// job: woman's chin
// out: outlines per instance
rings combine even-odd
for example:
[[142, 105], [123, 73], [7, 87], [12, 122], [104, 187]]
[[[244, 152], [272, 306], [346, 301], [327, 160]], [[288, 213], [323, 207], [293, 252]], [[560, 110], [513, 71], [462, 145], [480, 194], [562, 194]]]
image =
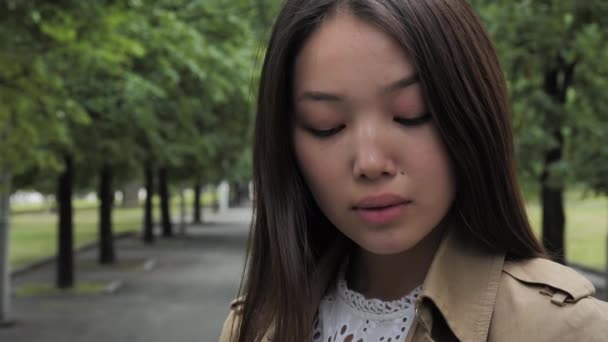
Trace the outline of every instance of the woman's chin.
[[381, 255], [391, 255], [400, 254], [408, 251], [412, 249], [419, 241], [419, 240], [404, 239], [400, 240], [396, 239], [387, 239], [389, 240], [369, 241], [364, 241], [356, 242], [358, 246], [367, 252], [372, 254]]

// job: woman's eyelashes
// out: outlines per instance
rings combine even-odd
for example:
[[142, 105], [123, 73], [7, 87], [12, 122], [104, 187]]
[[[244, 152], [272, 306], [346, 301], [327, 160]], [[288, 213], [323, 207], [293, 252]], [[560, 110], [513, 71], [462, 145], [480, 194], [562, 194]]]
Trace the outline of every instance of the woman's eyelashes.
[[426, 114], [412, 118], [399, 117], [395, 117], [394, 120], [402, 125], [411, 127], [412, 126], [416, 126], [424, 124], [430, 121], [431, 121], [432, 117], [429, 113], [426, 113]]
[[308, 128], [308, 131], [315, 136], [320, 138], [324, 138], [329, 137], [334, 135], [340, 131], [345, 127], [345, 125], [341, 125], [336, 127], [328, 129], [321, 130], [312, 128]]
[[[403, 126], [412, 127], [422, 125], [426, 123], [431, 121], [432, 117], [429, 113], [423, 115], [412, 118], [398, 117], [400, 116], [395, 117], [393, 120]], [[337, 134], [347, 126], [343, 124], [333, 128], [327, 129], [316, 129], [311, 127], [307, 127], [307, 130], [313, 135], [320, 138], [327, 138]]]

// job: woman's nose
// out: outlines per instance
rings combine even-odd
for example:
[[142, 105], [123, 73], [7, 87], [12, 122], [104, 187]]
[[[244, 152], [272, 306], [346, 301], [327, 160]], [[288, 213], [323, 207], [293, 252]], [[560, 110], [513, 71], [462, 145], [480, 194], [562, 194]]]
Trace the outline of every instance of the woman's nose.
[[380, 135], [368, 130], [364, 134], [360, 134], [358, 140], [354, 145], [356, 150], [354, 155], [353, 172], [356, 178], [371, 180], [375, 180], [384, 177], [395, 175], [397, 171], [396, 164], [386, 146], [383, 146]]

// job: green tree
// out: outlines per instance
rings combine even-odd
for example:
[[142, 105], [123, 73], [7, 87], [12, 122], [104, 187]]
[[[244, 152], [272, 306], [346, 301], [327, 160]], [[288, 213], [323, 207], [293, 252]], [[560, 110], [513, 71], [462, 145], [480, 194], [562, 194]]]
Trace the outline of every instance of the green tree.
[[[67, 288], [73, 284], [72, 195], [74, 190], [96, 188], [100, 199], [100, 262], [110, 262], [115, 258], [112, 243], [111, 213], [115, 184], [139, 174], [136, 169], [143, 168], [149, 196], [153, 193], [154, 174], [161, 174], [163, 187], [168, 190], [170, 180], [166, 175], [175, 175], [184, 181], [199, 182], [227, 177], [242, 179], [247, 178], [248, 148], [253, 109], [255, 62], [257, 49], [276, 4], [267, 0], [252, 2], [244, 0], [208, 0], [157, 1], [147, 0], [80, 2], [64, 1], [53, 3], [36, 0], [27, 2], [9, 1], [0, 3], [0, 142], [0, 179], [16, 179], [2, 188], [7, 199], [12, 185], [38, 188], [48, 192], [55, 187], [59, 215], [58, 286]], [[152, 239], [152, 206], [150, 196], [147, 205], [145, 238]], [[169, 225], [168, 192], [163, 190], [163, 221]], [[51, 177], [56, 178], [55, 184], [48, 184]]]
[[543, 211], [542, 218], [542, 232], [544, 245], [559, 261], [564, 262], [564, 231], [565, 221], [563, 193], [567, 184], [575, 182], [599, 189], [604, 185], [608, 160], [605, 153], [606, 135], [608, 128], [605, 111], [608, 99], [604, 94], [608, 67], [605, 62], [608, 50], [608, 1], [592, 0], [581, 2], [553, 0], [494, 0], [478, 0], [473, 2], [482, 16], [496, 44], [507, 75], [510, 92], [512, 99], [519, 157], [525, 180], [538, 183]]
[[13, 187], [10, 179], [30, 168], [40, 168], [56, 170], [61, 169], [61, 160], [52, 150], [51, 146], [62, 144], [67, 141], [66, 123], [70, 121], [81, 121], [86, 120], [83, 109], [64, 91], [61, 75], [55, 70], [55, 64], [60, 58], [60, 53], [56, 53], [54, 43], [46, 39], [47, 35], [54, 34], [59, 36], [69, 34], [64, 32], [52, 32], [52, 27], [47, 25], [42, 21], [43, 13], [38, 2], [20, 3], [10, 1], [0, 3], [0, 63], [0, 177], [5, 181], [0, 192], [4, 204], [0, 213], [0, 265], [0, 278], [0, 320], [8, 320], [9, 308], [8, 298], [9, 288], [8, 249], [9, 211], [8, 197]]
[[[153, 10], [153, 15], [137, 23], [137, 29], [132, 31], [135, 37], [145, 36], [147, 54], [136, 63], [138, 73], [147, 79], [162, 86], [164, 97], [158, 99], [149, 109], [161, 130], [142, 130], [145, 142], [156, 143], [155, 148], [151, 148], [144, 164], [148, 167], [159, 167], [159, 182], [163, 189], [161, 199], [163, 230], [167, 236], [171, 232], [167, 200], [166, 175], [178, 175], [182, 181], [187, 174], [198, 190], [203, 179], [227, 169], [225, 160], [234, 160], [247, 145], [252, 112], [252, 93], [251, 88], [257, 39], [251, 28], [251, 22], [238, 16], [242, 8], [241, 2], [213, 1], [185, 1], [178, 4], [174, 2], [156, 2], [145, 7]], [[156, 174], [155, 170], [147, 173]]]

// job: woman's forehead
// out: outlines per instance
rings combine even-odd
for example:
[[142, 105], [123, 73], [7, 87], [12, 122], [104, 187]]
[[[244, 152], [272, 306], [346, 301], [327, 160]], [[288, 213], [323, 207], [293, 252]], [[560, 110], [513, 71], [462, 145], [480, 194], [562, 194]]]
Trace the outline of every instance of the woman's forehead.
[[407, 54], [401, 45], [389, 35], [375, 26], [367, 23], [347, 12], [340, 12], [335, 15], [326, 19], [305, 43], [295, 61], [294, 89], [297, 98], [304, 92], [314, 91], [336, 93], [348, 93], [361, 91], [367, 93], [383, 93], [400, 82], [416, 75], [415, 69], [408, 59]]

